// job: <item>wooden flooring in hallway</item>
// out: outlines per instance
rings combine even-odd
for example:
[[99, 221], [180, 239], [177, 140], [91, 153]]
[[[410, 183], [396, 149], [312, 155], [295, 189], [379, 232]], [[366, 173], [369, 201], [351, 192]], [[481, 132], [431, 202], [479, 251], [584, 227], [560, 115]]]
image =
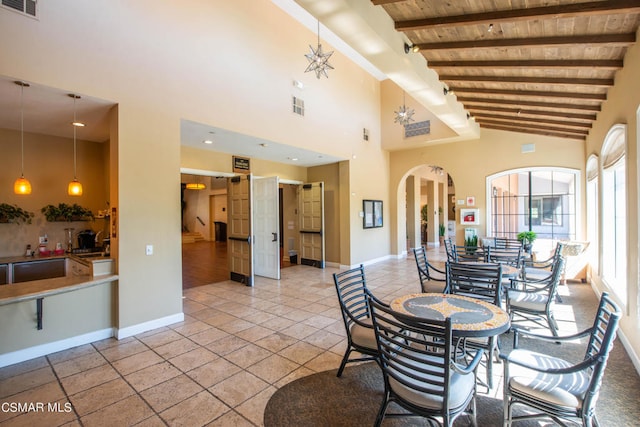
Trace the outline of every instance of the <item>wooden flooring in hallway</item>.
[[192, 243], [186, 243], [182, 245], [182, 269], [183, 289], [224, 281], [229, 279], [229, 274], [227, 258], [227, 242], [220, 242], [200, 241]]
[[[203, 241], [197, 241], [193, 243], [182, 243], [182, 271], [183, 289], [186, 289], [225, 281], [229, 279], [228, 261], [227, 254], [227, 242]], [[289, 262], [283, 262], [281, 252], [281, 268], [292, 266]]]

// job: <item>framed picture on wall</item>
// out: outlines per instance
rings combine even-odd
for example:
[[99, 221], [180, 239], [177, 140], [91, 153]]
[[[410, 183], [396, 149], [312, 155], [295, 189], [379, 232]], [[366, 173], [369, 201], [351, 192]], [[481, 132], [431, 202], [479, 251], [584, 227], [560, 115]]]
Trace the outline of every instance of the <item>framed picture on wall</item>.
[[460, 217], [460, 224], [467, 225], [475, 225], [479, 224], [479, 209], [460, 209], [459, 213]]
[[363, 228], [377, 228], [383, 226], [383, 205], [381, 200], [363, 200], [363, 210], [364, 214], [363, 219]]

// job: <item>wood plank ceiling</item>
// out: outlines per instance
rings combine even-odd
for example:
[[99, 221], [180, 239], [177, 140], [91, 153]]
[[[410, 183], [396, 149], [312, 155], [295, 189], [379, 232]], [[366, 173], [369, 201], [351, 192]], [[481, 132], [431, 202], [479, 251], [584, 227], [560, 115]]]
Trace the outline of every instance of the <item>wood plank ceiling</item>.
[[482, 128], [487, 128], [584, 140], [614, 81], [616, 72], [623, 67], [624, 56], [629, 46], [636, 42], [636, 34], [640, 20], [640, 0], [581, 1], [577, 0], [445, 0], [371, 0], [374, 5], [380, 5], [394, 21], [396, 30], [404, 33], [410, 42], [404, 49], [410, 54], [416, 54], [409, 47], [416, 46], [427, 61], [427, 66], [438, 73], [445, 93], [453, 93]]

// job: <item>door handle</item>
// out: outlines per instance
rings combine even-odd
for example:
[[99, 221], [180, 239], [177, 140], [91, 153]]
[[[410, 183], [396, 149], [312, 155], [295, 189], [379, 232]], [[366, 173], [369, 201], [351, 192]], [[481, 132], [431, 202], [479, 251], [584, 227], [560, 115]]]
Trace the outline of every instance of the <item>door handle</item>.
[[276, 242], [277, 240], [277, 233], [273, 232], [272, 231], [273, 238], [272, 242]]

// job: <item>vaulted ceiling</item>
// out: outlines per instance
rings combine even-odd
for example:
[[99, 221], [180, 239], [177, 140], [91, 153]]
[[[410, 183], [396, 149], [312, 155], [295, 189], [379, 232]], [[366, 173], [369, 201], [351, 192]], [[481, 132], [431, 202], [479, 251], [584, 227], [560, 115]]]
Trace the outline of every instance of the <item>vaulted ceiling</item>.
[[374, 5], [382, 7], [394, 22], [396, 31], [403, 33], [410, 42], [404, 47], [408, 55], [423, 55], [429, 68], [436, 71], [448, 95], [455, 95], [482, 128], [487, 128], [584, 140], [607, 96], [607, 91], [614, 83], [616, 72], [622, 68], [626, 50], [635, 42], [640, 18], [640, 0], [583, 1], [579, 0], [496, 0], [488, 1], [466, 0], [370, 0]]

